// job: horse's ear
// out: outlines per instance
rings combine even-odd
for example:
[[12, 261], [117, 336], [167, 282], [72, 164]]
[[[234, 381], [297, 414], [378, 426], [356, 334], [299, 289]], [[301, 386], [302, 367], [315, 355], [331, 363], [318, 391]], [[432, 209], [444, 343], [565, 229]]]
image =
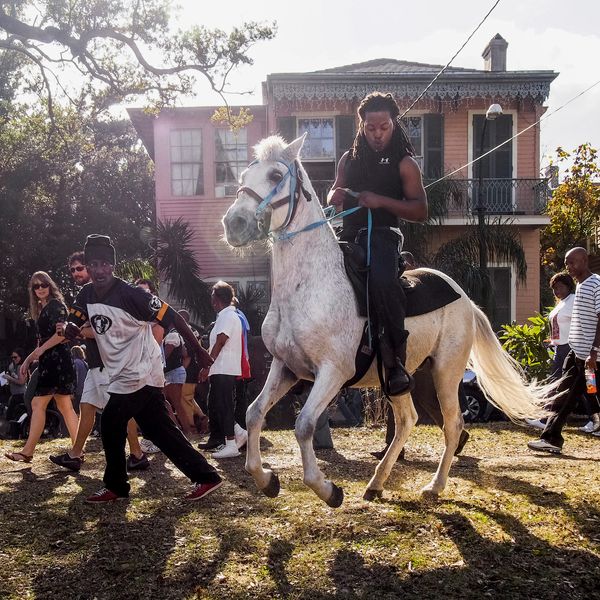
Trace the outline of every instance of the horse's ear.
[[305, 132], [304, 134], [293, 141], [287, 146], [285, 148], [283, 152], [284, 157], [288, 159], [289, 162], [291, 162], [298, 158], [301, 150], [303, 146], [307, 133]]

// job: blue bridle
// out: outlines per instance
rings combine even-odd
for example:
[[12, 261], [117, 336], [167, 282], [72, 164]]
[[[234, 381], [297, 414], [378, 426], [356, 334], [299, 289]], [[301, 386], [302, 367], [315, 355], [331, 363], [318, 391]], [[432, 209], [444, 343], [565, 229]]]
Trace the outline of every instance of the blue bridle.
[[[276, 160], [277, 163], [284, 165], [285, 169], [285, 173], [282, 178], [271, 190], [264, 198], [252, 189], [246, 186], [241, 186], [237, 191], [237, 195], [243, 192], [248, 194], [259, 202], [255, 212], [257, 219], [260, 221], [267, 208], [275, 209], [287, 202], [288, 204], [288, 209], [286, 217], [282, 225], [275, 230], [275, 232], [288, 226], [292, 219], [296, 209], [300, 194], [303, 190], [309, 202], [311, 199], [310, 195], [303, 189], [301, 173], [296, 160], [289, 163], [282, 160]], [[289, 195], [276, 201], [275, 199], [287, 183], [289, 178]], [[256, 160], [249, 164], [248, 168], [260, 162]]]
[[[263, 214], [268, 208], [275, 209], [288, 201], [288, 211], [285, 219], [281, 226], [269, 233], [285, 229], [290, 223], [294, 215], [301, 192], [305, 195], [307, 201], [313, 200], [303, 185], [303, 181], [297, 159], [289, 163], [281, 160], [274, 161], [285, 166], [286, 172], [282, 178], [263, 199], [254, 189], [242, 185], [237, 191], [236, 196], [243, 192], [249, 194], [259, 203], [255, 212], [256, 217], [260, 221]], [[296, 231], [280, 233], [276, 239], [281, 240], [289, 240], [299, 234], [319, 227], [325, 224], [352, 214], [363, 207], [354, 207], [312, 223]], [[288, 195], [276, 201], [273, 200], [282, 190], [288, 179], [290, 179], [290, 191]], [[368, 229], [370, 238], [371, 224], [371, 210], [368, 209]], [[248, 164], [248, 168], [259, 162], [257, 159]], [[368, 248], [368, 264], [370, 264], [370, 242]], [[347, 193], [355, 194], [348, 189]]]

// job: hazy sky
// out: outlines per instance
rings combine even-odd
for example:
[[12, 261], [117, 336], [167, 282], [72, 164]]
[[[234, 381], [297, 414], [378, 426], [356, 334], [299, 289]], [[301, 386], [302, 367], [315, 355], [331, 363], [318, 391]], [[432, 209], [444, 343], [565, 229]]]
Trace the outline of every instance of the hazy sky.
[[[238, 70], [230, 79], [232, 91], [251, 90], [255, 95], [231, 99], [233, 104], [261, 103], [261, 83], [269, 73], [313, 71], [382, 57], [444, 65], [448, 61], [492, 6], [494, 0], [418, 0], [411, 2], [400, 0], [336, 0], [289, 2], [227, 0], [223, 2], [207, 2], [203, 0], [179, 0], [183, 25], [198, 24], [225, 29], [248, 20], [277, 21], [278, 33], [274, 41], [259, 43], [249, 52], [256, 64]], [[560, 74], [552, 85], [547, 105], [550, 111], [600, 79], [598, 63], [600, 56], [600, 3], [596, 0], [502, 0], [465, 48], [453, 62], [454, 66], [483, 68], [482, 50], [497, 32], [508, 41], [507, 66], [509, 70], [554, 70]], [[600, 84], [592, 90], [542, 123], [542, 153], [549, 156], [558, 145], [571, 149], [586, 141], [600, 148]], [[185, 104], [211, 105], [220, 102], [205, 85], [199, 84], [197, 97]]]

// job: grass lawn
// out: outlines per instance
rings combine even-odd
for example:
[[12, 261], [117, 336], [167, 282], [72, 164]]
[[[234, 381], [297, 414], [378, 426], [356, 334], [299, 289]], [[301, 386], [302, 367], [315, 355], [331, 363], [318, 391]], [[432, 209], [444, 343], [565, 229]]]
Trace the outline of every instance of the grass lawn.
[[[361, 498], [375, 465], [368, 451], [382, 448], [383, 431], [370, 429], [334, 429], [335, 450], [317, 452], [322, 469], [345, 491], [345, 501], [340, 509], [330, 509], [302, 484], [300, 455], [292, 432], [265, 432], [263, 459], [279, 473], [283, 492], [274, 500], [260, 495], [243, 468], [243, 458], [223, 460], [220, 466], [228, 482], [219, 490], [199, 503], [185, 503], [179, 499], [191, 486], [160, 453], [151, 457], [152, 469], [132, 477], [131, 501], [102, 506], [87, 506], [82, 500], [101, 486], [103, 458], [98, 440], [89, 441], [86, 461], [79, 475], [59, 470], [45, 458], [65, 447], [65, 440], [43, 441], [31, 465], [0, 460], [0, 599], [149, 599], [328, 598], [411, 599], [460, 598], [587, 599], [600, 598], [600, 439], [568, 429], [563, 456], [537, 455], [525, 449], [534, 432], [503, 423], [470, 427], [471, 437], [462, 457], [454, 460], [447, 489], [438, 501], [422, 500], [418, 493], [435, 471], [443, 439], [438, 429], [426, 425], [415, 428], [407, 445], [406, 460], [395, 467], [381, 502], [367, 503]], [[1, 453], [23, 443], [1, 441]]]

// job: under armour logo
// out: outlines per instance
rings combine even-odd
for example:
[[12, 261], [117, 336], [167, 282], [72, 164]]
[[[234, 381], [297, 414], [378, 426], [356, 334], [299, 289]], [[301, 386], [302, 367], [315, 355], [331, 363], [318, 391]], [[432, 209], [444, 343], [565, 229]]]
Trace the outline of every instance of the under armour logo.
[[383, 164], [387, 165], [391, 164], [389, 162], [390, 159], [386, 157], [382, 157], [378, 163], [383, 165]]
[[105, 334], [112, 325], [112, 320], [108, 317], [104, 315], [96, 315], [91, 318], [91, 323], [95, 331], [100, 335]]

